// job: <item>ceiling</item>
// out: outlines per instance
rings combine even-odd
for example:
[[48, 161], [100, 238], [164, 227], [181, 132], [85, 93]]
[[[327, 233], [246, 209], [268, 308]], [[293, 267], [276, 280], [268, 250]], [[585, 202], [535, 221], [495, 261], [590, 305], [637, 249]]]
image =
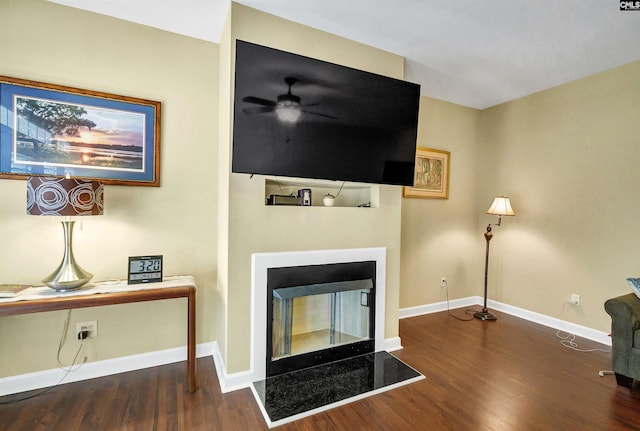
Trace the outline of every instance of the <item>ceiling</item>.
[[[618, 66], [640, 60], [640, 11], [621, 11], [619, 0], [300, 0], [238, 0], [237, 2], [283, 18], [404, 56], [406, 60], [405, 79], [420, 84], [424, 95], [479, 109], [486, 108]], [[48, 0], [58, 3], [217, 43], [230, 5], [230, 0]]]

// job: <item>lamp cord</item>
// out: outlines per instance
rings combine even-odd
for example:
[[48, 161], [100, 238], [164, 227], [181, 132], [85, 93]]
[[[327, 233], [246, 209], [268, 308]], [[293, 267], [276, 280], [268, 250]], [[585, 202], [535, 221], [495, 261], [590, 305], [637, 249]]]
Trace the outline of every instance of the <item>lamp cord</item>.
[[60, 369], [64, 370], [63, 365], [60, 359], [60, 355], [62, 348], [64, 345], [66, 340], [71, 314], [72, 309], [68, 309], [67, 317], [63, 324], [63, 329], [59, 341], [56, 358]]
[[60, 360], [60, 352], [67, 334], [71, 312], [71, 308], [68, 312], [67, 318], [64, 323], [57, 354], [57, 359], [61, 370], [65, 371], [65, 374], [52, 386], [43, 389], [31, 395], [21, 398], [0, 402], [0, 405], [7, 405], [35, 398], [49, 392], [61, 384], [64, 379], [66, 379], [70, 372], [75, 371], [80, 368], [82, 364], [79, 364], [75, 369], [73, 368], [84, 345], [84, 339], [81, 339], [81, 342], [75, 354], [71, 365], [66, 370]]
[[462, 318], [453, 314], [450, 310], [449, 297], [448, 286], [448, 282], [444, 280], [445, 290], [446, 295], [447, 311], [448, 315], [458, 320], [463, 321], [470, 321], [474, 319], [473, 315], [474, 311], [469, 309], [465, 310], [465, 314], [470, 315], [472, 316], [469, 318]]
[[[561, 339], [560, 343], [564, 346], [573, 350], [583, 353], [594, 352], [598, 351], [608, 353], [612, 350], [598, 349], [600, 348], [588, 349], [584, 349], [578, 348], [578, 344], [575, 342], [576, 336], [573, 334], [567, 333], [558, 329], [556, 336]], [[561, 333], [567, 334], [562, 336]]]

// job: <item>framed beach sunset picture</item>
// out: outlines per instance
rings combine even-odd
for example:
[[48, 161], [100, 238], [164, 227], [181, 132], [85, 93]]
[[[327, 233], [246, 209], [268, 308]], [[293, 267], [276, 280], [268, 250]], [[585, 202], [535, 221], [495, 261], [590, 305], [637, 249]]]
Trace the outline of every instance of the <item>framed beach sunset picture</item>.
[[107, 184], [160, 186], [160, 102], [14, 78], [0, 77], [0, 178], [23, 178], [40, 175], [80, 177], [99, 180]]

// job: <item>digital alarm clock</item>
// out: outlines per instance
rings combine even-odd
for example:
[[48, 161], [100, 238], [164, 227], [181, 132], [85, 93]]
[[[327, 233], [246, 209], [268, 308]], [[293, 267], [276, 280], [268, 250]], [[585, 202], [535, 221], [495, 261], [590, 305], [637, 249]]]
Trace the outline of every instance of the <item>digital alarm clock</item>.
[[133, 256], [129, 257], [128, 274], [128, 284], [138, 284], [143, 283], [158, 282], [162, 281], [162, 277], [163, 255], [155, 255], [153, 256]]

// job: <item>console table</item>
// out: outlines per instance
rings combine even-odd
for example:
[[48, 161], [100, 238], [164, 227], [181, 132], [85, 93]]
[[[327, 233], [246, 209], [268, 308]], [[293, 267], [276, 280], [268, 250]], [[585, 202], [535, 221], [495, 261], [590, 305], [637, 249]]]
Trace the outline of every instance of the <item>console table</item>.
[[124, 281], [89, 284], [87, 288], [64, 293], [57, 292], [47, 287], [33, 287], [21, 292], [17, 297], [0, 299], [0, 317], [14, 315], [99, 306], [159, 300], [181, 298], [187, 298], [188, 312], [187, 357], [188, 382], [190, 392], [195, 392], [196, 387], [195, 374], [196, 352], [196, 297], [195, 292], [196, 286], [192, 276], [177, 276], [175, 277], [165, 277], [162, 282], [146, 284], [129, 285]]

